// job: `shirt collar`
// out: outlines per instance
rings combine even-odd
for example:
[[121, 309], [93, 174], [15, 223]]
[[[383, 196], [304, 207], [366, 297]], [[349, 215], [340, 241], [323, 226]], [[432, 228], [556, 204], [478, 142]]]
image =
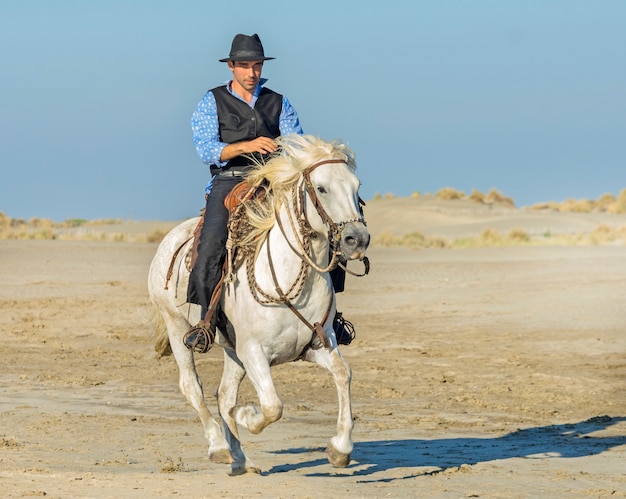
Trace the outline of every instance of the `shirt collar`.
[[[261, 91], [264, 84], [268, 81], [267, 78], [261, 78], [258, 83], [256, 87], [251, 101], [249, 106], [253, 107]], [[232, 90], [232, 81], [234, 80], [230, 80], [226, 83], [226, 87], [229, 93], [235, 97], [247, 103], [241, 96]]]

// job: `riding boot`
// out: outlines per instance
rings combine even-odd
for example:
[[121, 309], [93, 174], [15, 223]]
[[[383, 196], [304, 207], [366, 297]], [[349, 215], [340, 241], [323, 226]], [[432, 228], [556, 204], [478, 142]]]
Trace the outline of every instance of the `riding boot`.
[[[343, 318], [342, 313], [337, 312], [333, 320], [333, 328], [336, 338], [338, 344], [344, 345], [348, 345], [355, 339], [356, 335], [355, 329], [352, 323]], [[344, 291], [346, 273], [344, 269], [338, 266], [329, 272], [335, 293], [339, 293]]]
[[206, 353], [211, 348], [214, 343], [216, 334], [216, 322], [215, 318], [216, 314], [212, 314], [212, 318], [201, 319], [196, 326], [192, 327], [185, 335], [183, 338], [183, 342], [187, 348], [198, 353]]
[[344, 345], [348, 345], [354, 340], [356, 336], [356, 332], [353, 324], [349, 321], [343, 318], [342, 313], [337, 312], [333, 320], [333, 330], [334, 330], [336, 339], [338, 344]]
[[206, 353], [212, 346], [215, 340], [216, 334], [216, 319], [217, 315], [216, 310], [218, 301], [221, 294], [222, 284], [221, 278], [217, 285], [210, 294], [211, 298], [208, 304], [201, 305], [200, 321], [186, 333], [183, 338], [183, 342], [187, 348], [199, 353]]

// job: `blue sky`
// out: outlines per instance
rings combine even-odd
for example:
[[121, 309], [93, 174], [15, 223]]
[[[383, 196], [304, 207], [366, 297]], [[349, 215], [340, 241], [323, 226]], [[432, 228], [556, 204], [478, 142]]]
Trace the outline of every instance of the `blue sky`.
[[626, 0], [539, 0], [284, 1], [44, 0], [6, 0], [0, 6], [0, 169], [0, 211], [14, 218], [105, 218], [176, 220], [195, 215], [201, 207], [209, 169], [199, 161], [191, 142], [190, 115], [206, 90], [224, 82], [231, 74], [218, 59], [226, 56], [235, 33], [260, 34], [267, 55], [277, 57], [264, 65], [269, 87], [287, 96], [297, 110], [306, 133], [345, 140], [356, 152], [364, 200], [386, 192], [401, 196], [453, 187], [464, 191], [498, 189], [521, 206], [542, 201], [597, 197], [626, 188]]

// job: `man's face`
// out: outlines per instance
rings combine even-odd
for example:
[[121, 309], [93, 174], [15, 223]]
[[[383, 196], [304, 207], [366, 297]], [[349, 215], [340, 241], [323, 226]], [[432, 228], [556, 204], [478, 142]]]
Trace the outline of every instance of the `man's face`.
[[263, 66], [263, 60], [258, 61], [229, 61], [228, 63], [229, 67], [233, 73], [233, 80], [246, 91], [251, 92], [255, 89], [257, 84], [260, 80]]

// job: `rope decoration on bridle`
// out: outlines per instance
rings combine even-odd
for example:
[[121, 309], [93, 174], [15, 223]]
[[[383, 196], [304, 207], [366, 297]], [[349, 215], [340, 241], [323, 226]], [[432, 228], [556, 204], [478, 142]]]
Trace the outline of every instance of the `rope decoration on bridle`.
[[[300, 268], [295, 280], [287, 291], [283, 292], [276, 282], [276, 297], [260, 288], [254, 274], [254, 264], [257, 254], [256, 250], [248, 246], [237, 246], [236, 241], [251, 228], [243, 203], [237, 206], [231, 215], [229, 226], [229, 239], [227, 245], [229, 256], [229, 282], [234, 279], [234, 269], [232, 259], [232, 252], [236, 246], [240, 257], [246, 264], [247, 278], [251, 294], [259, 304], [287, 303], [301, 295], [310, 267], [321, 273], [329, 272], [338, 265], [349, 272], [340, 260], [340, 243], [343, 229], [348, 223], [359, 222], [365, 223], [363, 216], [337, 223], [330, 218], [318, 198], [310, 178], [311, 172], [321, 165], [346, 162], [340, 159], [331, 159], [318, 162], [306, 169], [302, 175], [302, 181], [291, 189], [290, 203], [291, 209], [287, 206], [286, 213], [298, 247], [296, 249], [289, 240], [279, 214], [275, 211], [275, 221], [292, 250], [301, 260]], [[332, 251], [332, 257], [327, 267], [322, 267], [315, 263], [311, 255], [311, 240], [316, 234], [308, 221], [305, 210], [306, 194], [324, 223], [328, 226], [328, 238]], [[269, 236], [266, 240], [268, 261], [273, 274], [273, 264], [269, 247]], [[364, 257], [365, 273], [361, 274], [350, 273], [358, 277], [369, 273], [369, 261]], [[365, 204], [359, 199], [360, 205]]]

